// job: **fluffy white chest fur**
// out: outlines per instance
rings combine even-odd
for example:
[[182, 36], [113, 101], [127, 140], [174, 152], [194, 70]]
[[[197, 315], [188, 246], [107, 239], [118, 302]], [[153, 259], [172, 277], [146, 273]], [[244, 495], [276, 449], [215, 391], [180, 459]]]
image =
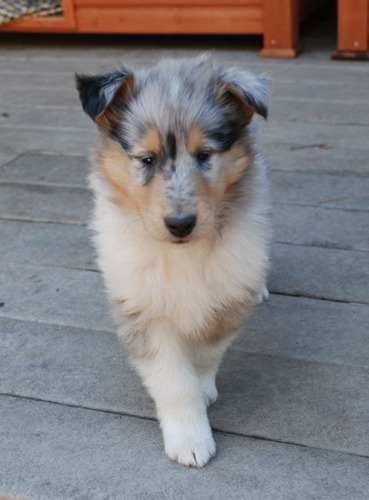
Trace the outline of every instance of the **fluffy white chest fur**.
[[[267, 221], [255, 209], [244, 214], [234, 221], [234, 225], [223, 230], [222, 235], [210, 240], [193, 242], [189, 244], [176, 245], [166, 242], [156, 241], [141, 232], [136, 219], [123, 211], [103, 195], [99, 194], [101, 189], [96, 192], [95, 212], [92, 227], [95, 231], [95, 240], [98, 252], [99, 266], [103, 272], [108, 294], [113, 303], [124, 304], [124, 311], [129, 315], [139, 314], [141, 322], [146, 323], [156, 320], [164, 320], [170, 323], [174, 334], [200, 338], [201, 332], [209, 322], [214, 312], [219, 311], [227, 315], [227, 306], [237, 302], [249, 302], [251, 306], [255, 298], [255, 293], [262, 289], [268, 265], [267, 246], [265, 235]], [[101, 181], [96, 179], [91, 183], [96, 187]]]

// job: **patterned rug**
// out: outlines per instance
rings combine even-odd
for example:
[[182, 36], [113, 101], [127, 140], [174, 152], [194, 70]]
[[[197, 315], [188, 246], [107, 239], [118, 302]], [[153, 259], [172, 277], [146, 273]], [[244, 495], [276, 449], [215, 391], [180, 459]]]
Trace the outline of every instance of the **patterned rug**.
[[0, 25], [22, 20], [44, 16], [57, 15], [62, 14], [62, 0], [0, 0]]

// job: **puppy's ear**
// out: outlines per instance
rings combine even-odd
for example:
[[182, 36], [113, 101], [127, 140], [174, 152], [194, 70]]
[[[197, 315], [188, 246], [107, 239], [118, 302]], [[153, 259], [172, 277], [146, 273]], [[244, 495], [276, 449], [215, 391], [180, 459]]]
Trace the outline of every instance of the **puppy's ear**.
[[122, 109], [127, 102], [133, 91], [134, 85], [134, 77], [132, 72], [125, 68], [119, 70], [104, 74], [94, 76], [80, 75], [76, 74], [76, 85], [82, 105], [83, 109], [100, 127], [104, 128], [119, 120]]
[[269, 79], [265, 76], [256, 76], [246, 71], [239, 70], [235, 68], [223, 69], [217, 79], [218, 85], [218, 95], [225, 105], [232, 107], [237, 105], [246, 120], [249, 121], [255, 112], [267, 120], [270, 95]]

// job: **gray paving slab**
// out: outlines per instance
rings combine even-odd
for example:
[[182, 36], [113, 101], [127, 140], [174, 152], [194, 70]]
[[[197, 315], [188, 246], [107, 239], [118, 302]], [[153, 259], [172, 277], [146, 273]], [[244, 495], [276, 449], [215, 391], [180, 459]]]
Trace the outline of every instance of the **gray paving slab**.
[[274, 198], [278, 203], [314, 206], [315, 205], [330, 208], [337, 208], [363, 210], [369, 210], [369, 176], [357, 177], [343, 174], [329, 175], [324, 173], [316, 174], [312, 173], [275, 171], [272, 174], [273, 192]]
[[334, 300], [364, 303], [369, 304], [369, 254], [365, 252], [306, 247], [302, 246], [297, 247], [286, 244], [276, 246], [269, 286], [273, 292], [286, 293]]
[[[16, 320], [0, 315], [0, 322], [3, 374], [1, 378], [2, 390], [42, 397], [73, 397], [74, 402], [82, 401], [86, 404], [92, 404], [92, 400], [86, 400], [86, 393], [82, 386], [89, 387], [88, 378], [95, 386], [94, 393], [87, 391], [88, 398], [93, 394], [95, 405], [106, 405], [107, 397], [111, 405], [124, 401], [135, 400], [137, 386], [133, 383], [136, 377], [130, 377], [130, 368], [127, 373], [124, 353], [119, 348], [115, 336], [115, 327], [109, 323], [106, 331]], [[345, 304], [301, 298], [272, 295], [268, 303], [259, 306], [231, 348], [250, 354], [299, 360], [310, 362], [341, 365], [350, 367], [369, 368], [369, 336], [367, 327], [369, 320], [369, 308], [363, 305]], [[114, 395], [108, 389], [110, 385], [117, 392], [116, 383], [120, 386], [126, 378], [132, 383], [134, 392], [126, 396], [131, 387], [126, 385]], [[32, 365], [35, 370], [31, 378], [29, 370]], [[63, 372], [62, 377], [55, 371], [55, 367]], [[99, 369], [104, 366], [104, 378]], [[96, 377], [101, 377], [99, 383], [95, 384]]]
[[0, 113], [0, 125], [4, 125], [10, 127], [21, 127], [30, 126], [35, 123], [39, 126], [45, 127], [49, 126], [58, 127], [69, 127], [85, 129], [93, 129], [93, 122], [84, 114], [80, 105], [71, 106], [57, 105], [56, 104], [35, 106], [31, 104], [26, 106], [15, 106], [10, 102], [7, 107], [5, 104], [1, 107], [6, 113]]
[[[102, 67], [110, 66], [118, 61], [122, 63], [127, 61], [136, 67], [145, 64], [151, 65], [160, 57], [160, 53], [153, 51], [146, 56], [142, 51], [120, 50], [116, 52], [104, 50], [104, 55], [100, 55], [101, 47], [91, 44], [89, 51], [78, 57], [74, 51], [64, 51], [64, 56], [58, 61], [59, 65], [52, 65], [56, 61], [48, 59], [47, 64], [38, 67], [36, 71], [29, 67], [29, 61], [22, 57], [20, 61], [24, 63], [23, 69], [19, 65], [15, 68], [18, 57], [11, 58], [0, 55], [4, 68], [0, 76], [0, 86], [12, 86], [16, 78], [17, 83], [22, 83], [21, 76], [27, 76], [27, 81], [31, 87], [50, 87], [70, 85], [70, 76], [77, 67], [82, 64], [82, 71], [100, 71]], [[228, 65], [235, 65], [258, 73], [262, 71], [268, 73], [273, 82], [303, 85], [313, 84], [331, 88], [331, 93], [334, 94], [334, 88], [339, 85], [343, 86], [351, 91], [347, 93], [343, 102], [348, 99], [355, 88], [365, 89], [365, 75], [369, 75], [369, 69], [363, 65], [355, 65], [348, 70], [347, 66], [334, 63], [322, 65], [313, 64], [297, 66], [286, 61], [281, 62], [271, 59], [257, 59], [251, 58], [243, 51], [214, 49], [213, 54], [216, 60]], [[33, 57], [32, 62], [39, 63], [38, 59]], [[69, 67], [72, 61], [74, 64], [73, 68]]]
[[[283, 128], [288, 123], [295, 122], [344, 125], [348, 127], [352, 125], [369, 126], [369, 105], [365, 103], [343, 102], [338, 107], [336, 102], [323, 101], [313, 102], [305, 101], [304, 99], [291, 101], [286, 98], [277, 98], [273, 99], [268, 123], [277, 126], [283, 123]], [[86, 116], [81, 112], [81, 108], [77, 102], [73, 105], [49, 104], [40, 104], [36, 106], [31, 103], [19, 105], [12, 102], [2, 103], [2, 113], [0, 113], [0, 125], [17, 128], [29, 126], [30, 127], [36, 123], [40, 127], [69, 127], [85, 129], [92, 129], [92, 124]], [[332, 143], [331, 135], [328, 142]], [[288, 134], [283, 137], [284, 141]], [[365, 127], [362, 132], [365, 134]]]
[[[162, 57], [171, 56], [180, 54], [186, 56], [200, 51], [196, 50], [163, 50], [163, 46], [157, 51], [153, 45], [151, 51], [135, 50], [126, 45], [122, 47], [115, 53], [110, 49], [101, 54], [101, 43], [97, 45], [91, 41], [88, 49], [82, 56], [75, 52], [75, 47], [71, 50], [64, 50], [61, 57], [53, 57], [49, 54], [30, 57], [17, 53], [9, 54], [0, 54], [0, 60], [4, 77], [11, 76], [23, 75], [33, 78], [44, 78], [44, 81], [53, 82], [54, 75], [66, 78], [75, 71], [90, 72], [105, 70], [115, 64], [124, 62], [136, 66], [144, 64], [153, 64]], [[216, 59], [226, 64], [237, 65], [259, 72], [264, 71], [269, 73], [273, 79], [281, 81], [290, 80], [310, 82], [319, 82], [328, 86], [330, 81], [339, 81], [344, 85], [362, 86], [364, 77], [369, 74], [368, 67], [363, 63], [358, 62], [350, 67], [333, 61], [309, 61], [308, 53], [301, 54], [298, 60], [294, 61], [266, 59], [258, 58], [243, 48], [237, 50], [236, 46], [229, 50], [222, 50], [213, 44], [211, 48]], [[133, 44], [131, 39], [129, 45]]]
[[0, 165], [1, 167], [14, 159], [18, 156], [17, 154], [12, 152], [0, 151]]
[[0, 220], [0, 252], [3, 262], [25, 264], [38, 264], [72, 268], [91, 269], [96, 269], [95, 254], [91, 242], [91, 234], [87, 228], [78, 225], [41, 223], [4, 220]]
[[241, 333], [233, 345], [234, 349], [246, 351], [248, 353], [257, 353], [272, 357], [281, 357], [297, 359], [319, 363], [329, 363], [346, 366], [369, 368], [369, 306], [359, 304], [348, 304], [297, 297], [292, 297], [277, 295], [272, 295], [270, 299], [257, 308], [251, 318], [250, 323], [246, 324]]
[[91, 195], [87, 189], [76, 187], [44, 185], [40, 184], [28, 184], [0, 182], [0, 213], [2, 218], [22, 219], [27, 220], [85, 223], [91, 208]]
[[106, 300], [103, 291], [100, 274], [96, 272], [47, 266], [11, 264], [0, 263], [0, 300], [4, 303], [0, 310], [2, 316], [28, 320], [104, 330], [112, 328]]
[[[93, 142], [95, 133], [92, 124], [87, 123], [82, 127], [71, 124], [66, 126], [42, 125], [22, 125], [14, 126], [4, 124], [0, 126], [0, 149], [7, 148], [14, 152], [33, 151], [60, 154], [87, 155], [90, 147]], [[286, 144], [293, 148], [308, 147], [318, 144], [326, 144], [330, 147], [351, 148], [367, 148], [366, 133], [362, 126], [350, 126], [321, 123], [307, 123], [274, 121], [264, 127], [263, 140], [265, 144]]]
[[[369, 303], [369, 263], [368, 252], [312, 247], [287, 243], [276, 243], [274, 247], [272, 271], [269, 281], [269, 288], [273, 292], [352, 302]], [[90, 243], [90, 236], [86, 227], [55, 224], [29, 223], [10, 221], [1, 221], [0, 226], [2, 234], [0, 248], [4, 261], [15, 266], [4, 270], [4, 278], [14, 290], [11, 294], [21, 290], [32, 290], [32, 284], [26, 280], [24, 284], [13, 280], [12, 274], [17, 265], [30, 264], [41, 264], [36, 271], [47, 280], [49, 266], [55, 266], [59, 268], [70, 268], [96, 270], [95, 254]], [[81, 275], [80, 280], [84, 280], [85, 276]], [[86, 273], [86, 281], [90, 279]]]
[[53, 129], [51, 126], [39, 127], [36, 125], [32, 127], [19, 128], [0, 126], [0, 150], [4, 149], [8, 149], [16, 153], [20, 153], [36, 151], [45, 153], [75, 155], [88, 155], [94, 136], [93, 130], [91, 135], [79, 129], [73, 129], [73, 127], [57, 128]]
[[356, 250], [369, 251], [369, 214], [365, 211], [354, 211], [335, 209], [325, 209], [321, 207], [311, 207], [279, 204], [274, 206], [273, 211], [274, 237], [277, 242], [294, 243], [292, 244], [351, 250]]
[[[293, 122], [278, 120], [276, 116], [274, 121], [267, 124], [263, 127], [263, 139], [266, 144], [270, 143], [287, 144], [293, 147], [303, 147], [324, 143], [329, 147], [352, 148], [354, 147], [367, 148], [368, 145], [366, 139], [367, 135], [366, 126], [356, 125], [334, 124], [315, 122], [317, 123], [301, 122]], [[291, 104], [295, 100], [291, 98]]]
[[[142, 64], [153, 64], [156, 60], [160, 60], [161, 54], [153, 55], [151, 61], [149, 56], [145, 57], [129, 52], [124, 53], [122, 50], [120, 54], [113, 56], [106, 55], [102, 57], [95, 54], [93, 58], [87, 56], [76, 58], [73, 57], [73, 50], [64, 53], [63, 57], [56, 58], [52, 57], [34, 57], [30, 58], [22, 56], [18, 56], [0, 55], [0, 63], [5, 73], [9, 73], [15, 76], [25, 76], [36, 73], [46, 77], [51, 74], [56, 74], [67, 79], [73, 76], [75, 72], [88, 73], [92, 74], [96, 72], [108, 71], [112, 66], [116, 66], [124, 61], [128, 64], [139, 65], [142, 60]], [[91, 54], [96, 50], [91, 48]]]
[[[268, 163], [272, 171], [289, 171], [318, 174], [325, 173], [332, 173], [337, 175], [365, 177], [369, 174], [369, 151], [365, 149], [356, 149], [352, 148], [344, 149], [321, 149], [318, 144], [312, 147], [294, 150], [287, 145], [273, 145], [266, 145], [266, 154]], [[13, 181], [58, 183], [86, 187], [86, 181], [89, 170], [89, 157], [31, 153], [19, 154], [13, 161], [9, 160], [6, 165], [0, 167], [0, 180]]]
[[362, 80], [357, 82], [355, 86], [344, 85], [338, 80], [331, 78], [329, 83], [323, 84], [312, 81], [299, 80], [298, 86], [295, 81], [288, 81], [280, 82], [276, 79], [273, 83], [273, 91], [272, 96], [276, 101], [280, 98], [288, 100], [296, 98], [300, 101], [305, 100], [328, 102], [355, 102], [359, 104], [363, 102], [367, 102], [369, 95], [369, 90]]
[[[18, 106], [21, 106], [25, 104], [32, 104], [33, 106], [42, 105], [76, 106], [80, 106], [78, 95], [74, 87], [74, 74], [71, 73], [70, 85], [67, 88], [55, 89], [47, 87], [43, 88], [29, 88], [26, 92], [22, 91], [22, 87], [20, 84], [18, 89], [16, 80], [15, 85], [10, 87], [6, 86], [0, 90], [0, 104], [4, 103], [17, 102]], [[18, 81], [21, 82], [23, 78]]]
[[346, 452], [368, 456], [369, 452], [369, 442], [366, 437], [369, 429], [367, 416], [369, 408], [369, 368], [351, 368], [331, 363], [317, 363], [256, 354], [249, 354], [232, 350], [227, 353], [218, 377], [219, 401], [210, 411], [211, 421], [215, 428], [253, 436], [258, 436], [320, 448]]
[[[221, 431], [233, 432], [369, 456], [368, 422], [367, 417], [369, 401], [369, 343], [364, 321], [368, 319], [368, 308], [359, 310], [357, 306], [347, 306], [345, 313], [350, 316], [340, 325], [339, 320], [344, 314], [328, 306], [324, 309], [319, 305], [294, 303], [297, 309], [289, 320], [292, 305], [279, 299], [275, 305], [271, 297], [272, 310], [262, 317], [266, 307], [260, 308], [258, 319], [249, 326], [226, 356], [218, 377], [220, 397], [210, 412], [212, 424]], [[33, 323], [23, 323], [1, 317], [1, 365], [0, 392], [5, 393], [151, 418], [155, 416], [153, 404], [130, 366], [113, 333]], [[301, 324], [306, 322], [293, 337], [288, 335], [297, 323]], [[286, 323], [286, 327], [273, 330], [271, 326]], [[352, 333], [352, 348], [346, 344]], [[335, 337], [334, 326], [339, 331]], [[322, 333], [319, 339], [316, 329]]]
[[88, 159], [84, 157], [61, 155], [48, 155], [27, 153], [29, 154], [18, 155], [15, 159], [0, 167], [0, 181], [9, 181], [7, 182], [62, 184], [74, 186], [87, 187], [87, 179], [89, 171], [89, 163]]
[[1, 492], [8, 495], [24, 495], [31, 500], [49, 500], [77, 498], [86, 499], [131, 499], [196, 498], [271, 499], [322, 498], [337, 500], [347, 498], [364, 499], [368, 488], [367, 459], [363, 458], [269, 442], [217, 433], [218, 456], [203, 470], [187, 469], [169, 461], [162, 452], [160, 433], [156, 423], [148, 421], [104, 413], [10, 398], [1, 398], [2, 411], [6, 424], [2, 431], [5, 451], [1, 456]]
[[[325, 64], [316, 64], [318, 63], [309, 64], [303, 63], [298, 66], [287, 61], [277, 61], [272, 59], [255, 61], [250, 61], [244, 62], [241, 57], [236, 57], [230, 54], [231, 63], [236, 62], [243, 67], [251, 67], [253, 71], [265, 71], [270, 75], [272, 82], [277, 81], [281, 83], [288, 82], [298, 85], [302, 82], [305, 84], [316, 84], [319, 90], [321, 86], [332, 87], [332, 95], [334, 93], [332, 85], [338, 85], [338, 83], [347, 88], [354, 88], [357, 86], [364, 88], [365, 75], [369, 75], [368, 67], [364, 65], [354, 66], [350, 67], [330, 61]], [[347, 100], [347, 95], [343, 102]]]
[[[27, 222], [12, 220], [0, 220], [0, 249], [3, 259], [9, 262], [50, 264], [69, 267], [94, 268], [94, 257], [90, 243], [90, 235], [87, 228], [79, 226], [47, 223]], [[354, 212], [342, 210], [328, 210], [312, 207], [302, 207], [278, 205], [274, 211], [274, 230], [276, 243], [274, 252], [278, 257], [279, 247], [283, 255], [286, 251], [285, 247], [280, 247], [280, 243], [290, 243], [295, 245], [352, 250], [369, 251], [369, 224], [367, 212]], [[300, 254], [305, 250], [297, 248], [290, 248], [288, 252]], [[354, 259], [356, 254], [352, 254], [353, 258], [349, 259], [358, 269], [360, 258], [356, 266]], [[334, 263], [329, 254], [323, 254]], [[344, 265], [341, 272], [346, 270]], [[346, 266], [349, 273], [350, 266]]]
[[[354, 85], [342, 85], [341, 81], [336, 81], [332, 78], [327, 82], [306, 81], [300, 78], [297, 85], [296, 78], [291, 79], [285, 78], [281, 81], [272, 75], [272, 98], [275, 102], [281, 99], [289, 101], [293, 100], [319, 102], [353, 102], [358, 104], [367, 102], [369, 94], [365, 81], [357, 79]], [[74, 79], [74, 73], [70, 72], [69, 79], [67, 74], [62, 79], [58, 75], [43, 77], [35, 74], [26, 79], [15, 74], [3, 76], [0, 80], [2, 91], [0, 91], [0, 101], [6, 102], [8, 97], [15, 102], [14, 95], [18, 91], [18, 104], [24, 102], [30, 102], [34, 99], [36, 105], [42, 103], [49, 103], [70, 105], [76, 102], [76, 95]], [[24, 96], [20, 96], [26, 89], [27, 91]], [[50, 96], [56, 97], [50, 100]], [[149, 67], [154, 63], [150, 62]]]
[[322, 173], [327, 172], [343, 174], [361, 174], [368, 175], [369, 171], [369, 151], [365, 148], [353, 148], [325, 147], [325, 142], [319, 141], [317, 143], [296, 149], [292, 144], [266, 144], [265, 147], [267, 160], [272, 170], [287, 170]]
[[[367, 176], [339, 175], [283, 171], [274, 171], [272, 175], [273, 193], [276, 203], [312, 206], [316, 205], [325, 208], [331, 208], [361, 210], [369, 210], [369, 181]], [[0, 211], [5, 216], [35, 218], [39, 220], [61, 220], [60, 217], [73, 221], [85, 221], [90, 207], [88, 201], [90, 196], [87, 190], [77, 187], [55, 186], [14, 183], [5, 181], [0, 184], [1, 196]], [[66, 169], [62, 167], [64, 159], [55, 162], [56, 175], [53, 177], [66, 184], [79, 182], [81, 186], [86, 185], [85, 174], [76, 172], [74, 162], [70, 158], [65, 161]], [[48, 167], [48, 158], [41, 157], [43, 165], [30, 164], [28, 179], [35, 178], [36, 182], [40, 179], [45, 178], [52, 181], [53, 173], [48, 174], [44, 172]], [[17, 178], [23, 175], [25, 163], [12, 173], [9, 166], [5, 175], [11, 178]], [[55, 160], [51, 156], [51, 163]], [[24, 162], [28, 161], [26, 156]]]
[[[319, 95], [319, 89], [318, 92], [319, 98], [312, 100], [305, 100], [304, 96], [299, 99], [293, 99], [293, 101], [287, 97], [276, 96], [272, 101], [270, 112], [270, 122], [276, 122], [277, 124], [281, 122], [306, 122], [336, 124], [344, 125], [347, 127], [354, 125], [360, 125], [369, 126], [368, 112], [369, 112], [368, 98], [362, 102], [356, 101], [341, 102], [337, 104], [336, 97], [333, 93], [334, 101], [328, 101]], [[352, 94], [355, 95], [355, 88], [352, 88]], [[325, 82], [330, 84], [330, 79]], [[340, 78], [339, 74], [336, 78]]]
[[[267, 144], [265, 149], [268, 163], [271, 169], [277, 171], [281, 170], [316, 174], [331, 173], [346, 177], [350, 175], [365, 177], [369, 174], [369, 151], [365, 149], [356, 149], [352, 148], [344, 149], [336, 148], [328, 149], [320, 148], [318, 143], [314, 146], [295, 150], [286, 145]], [[89, 157], [31, 153], [26, 154], [4, 153], [4, 165], [0, 160], [0, 180], [13, 181], [58, 183], [79, 186], [86, 186], [86, 181], [89, 169]]]
[[[353, 125], [360, 125], [369, 126], [369, 104], [363, 103], [341, 103], [338, 107], [336, 102], [329, 102], [323, 101], [313, 102], [296, 100], [292, 102], [286, 98], [275, 98], [272, 103], [268, 122], [277, 125], [281, 123], [300, 122], [305, 122], [333, 124], [343, 124], [347, 127]], [[31, 103], [18, 105], [12, 102], [8, 103], [4, 102], [1, 107], [3, 111], [0, 115], [0, 125], [16, 127], [25, 127], [36, 123], [40, 126], [69, 127], [91, 128], [91, 124], [87, 116], [82, 113], [79, 105], [41, 104], [36, 106]]]
[[0, 379], [0, 393], [4, 393], [104, 410], [120, 412], [153, 418], [155, 414], [154, 405], [143, 386], [138, 376], [129, 363], [126, 354], [119, 343], [115, 331], [102, 331], [31, 322], [26, 322], [0, 317], [0, 342], [1, 348], [0, 357], [2, 368]]

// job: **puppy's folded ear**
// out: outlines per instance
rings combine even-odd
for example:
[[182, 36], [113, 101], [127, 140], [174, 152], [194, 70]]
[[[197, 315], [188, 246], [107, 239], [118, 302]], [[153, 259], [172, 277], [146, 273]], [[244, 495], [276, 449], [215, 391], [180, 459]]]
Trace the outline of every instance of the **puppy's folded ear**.
[[82, 105], [84, 111], [96, 122], [98, 126], [104, 128], [109, 127], [120, 119], [123, 107], [127, 102], [134, 89], [134, 76], [132, 72], [126, 68], [122, 68], [113, 72], [92, 76], [76, 74], [76, 85]]
[[245, 119], [249, 121], [255, 112], [267, 120], [270, 95], [269, 79], [265, 76], [256, 76], [246, 71], [239, 70], [235, 68], [231, 68], [222, 70], [217, 79], [218, 87], [218, 95], [225, 105], [227, 105], [231, 108], [237, 106], [242, 113]]

